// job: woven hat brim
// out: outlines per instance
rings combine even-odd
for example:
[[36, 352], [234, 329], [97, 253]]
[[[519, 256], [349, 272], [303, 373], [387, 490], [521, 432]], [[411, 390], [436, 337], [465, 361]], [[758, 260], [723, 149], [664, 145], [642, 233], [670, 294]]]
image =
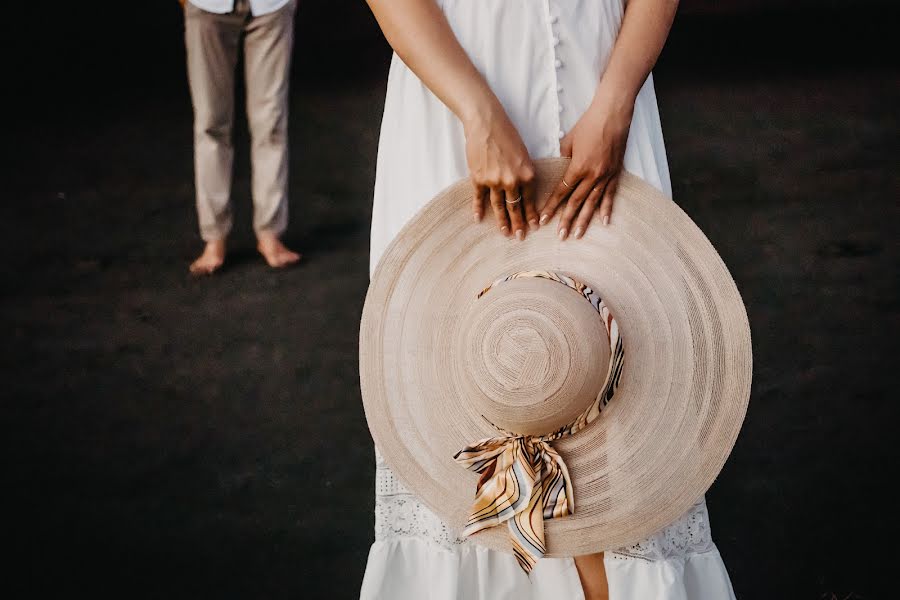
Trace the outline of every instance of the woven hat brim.
[[[471, 222], [471, 183], [464, 179], [435, 197], [407, 223], [385, 251], [372, 278], [362, 316], [360, 335], [360, 376], [364, 410], [375, 442], [398, 478], [456, 532], [461, 531], [473, 499], [477, 477], [452, 460], [455, 453], [471, 442], [497, 434], [459, 393], [461, 361], [453, 355], [462, 320], [481, 289], [499, 276], [531, 268], [565, 272], [597, 289], [617, 319], [625, 344], [625, 366], [616, 396], [595, 422], [572, 437], [553, 442], [571, 472], [576, 506], [574, 515], [545, 522], [548, 556], [571, 556], [617, 548], [639, 541], [680, 517], [703, 495], [720, 472], [735, 443], [748, 406], [752, 368], [750, 330], [745, 308], [730, 272], [704, 234], [673, 201], [639, 178], [627, 173], [620, 178], [611, 226], [592, 225], [581, 240], [559, 241], [553, 221], [520, 242], [500, 236], [490, 217], [478, 225]], [[550, 192], [564, 174], [568, 159], [536, 160], [539, 198]], [[475, 534], [473, 541], [498, 550], [511, 551], [505, 525]]]

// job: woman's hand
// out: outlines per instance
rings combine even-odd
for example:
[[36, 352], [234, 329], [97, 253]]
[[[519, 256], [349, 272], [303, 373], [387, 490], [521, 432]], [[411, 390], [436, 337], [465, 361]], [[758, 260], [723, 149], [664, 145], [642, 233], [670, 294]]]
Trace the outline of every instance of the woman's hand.
[[533, 187], [534, 168], [525, 146], [498, 99], [459, 43], [438, 3], [433, 0], [367, 0], [387, 39], [399, 57], [446, 106], [462, 121], [465, 131], [467, 160], [475, 190], [473, 213], [476, 221], [483, 217], [485, 201], [489, 199], [500, 229], [507, 235], [514, 232], [519, 239], [524, 238], [528, 221], [534, 228], [538, 226]]
[[534, 166], [523, 141], [499, 102], [491, 102], [489, 107], [464, 120], [467, 160], [474, 189], [473, 206], [474, 221], [479, 222], [484, 214], [486, 200], [490, 203], [498, 227], [503, 235], [514, 233], [517, 239], [522, 240], [530, 226], [535, 228], [539, 226], [535, 203]]
[[621, 98], [598, 93], [591, 105], [568, 134], [560, 141], [561, 154], [572, 159], [566, 173], [541, 210], [540, 224], [544, 224], [552, 218], [561, 204], [565, 203], [558, 225], [558, 236], [564, 241], [571, 231], [576, 238], [581, 238], [589, 225], [594, 214], [598, 212], [604, 225], [608, 224], [619, 177], [622, 171], [625, 151], [634, 105], [634, 97]]

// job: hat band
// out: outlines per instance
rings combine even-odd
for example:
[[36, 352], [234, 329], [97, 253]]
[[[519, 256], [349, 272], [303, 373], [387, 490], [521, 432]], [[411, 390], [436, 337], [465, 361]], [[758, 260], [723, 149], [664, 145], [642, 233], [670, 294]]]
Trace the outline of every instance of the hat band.
[[476, 497], [463, 532], [465, 536], [507, 522], [514, 553], [522, 570], [529, 572], [546, 551], [544, 532], [544, 519], [566, 516], [574, 512], [575, 504], [570, 476], [562, 457], [551, 447], [550, 442], [578, 432], [596, 419], [612, 397], [619, 383], [624, 361], [624, 349], [616, 321], [598, 294], [590, 287], [569, 276], [553, 271], [522, 271], [496, 280], [477, 295], [478, 299], [496, 286], [510, 280], [528, 277], [544, 278], [563, 284], [581, 294], [601, 316], [610, 341], [610, 358], [605, 381], [595, 401], [571, 423], [551, 433], [542, 435], [523, 435], [507, 431], [495, 425], [501, 435], [481, 440], [468, 446], [455, 455], [454, 459], [468, 469], [481, 475], [476, 488]]

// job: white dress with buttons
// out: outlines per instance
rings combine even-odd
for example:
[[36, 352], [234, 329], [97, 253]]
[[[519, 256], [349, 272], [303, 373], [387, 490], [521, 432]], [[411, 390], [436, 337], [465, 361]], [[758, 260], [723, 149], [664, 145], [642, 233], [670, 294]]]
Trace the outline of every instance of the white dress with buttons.
[[[559, 156], [559, 141], [588, 106], [615, 41], [624, 12], [624, 0], [438, 0], [456, 36], [504, 106], [533, 158]], [[523, 574], [513, 557], [462, 540], [402, 486], [376, 451], [375, 541], [371, 547], [361, 593], [362, 600], [583, 600], [579, 579], [572, 559], [542, 559], [530, 575]], [[377, 162], [371, 237], [371, 271], [393, 237], [423, 204], [448, 185], [467, 175], [464, 134], [460, 122], [395, 55], [390, 68]], [[706, 504], [702, 500], [683, 517], [645, 541], [604, 555], [612, 600], [732, 600], [734, 596], [725, 566], [711, 538]], [[671, 196], [671, 187], [652, 77], [637, 96], [625, 157], [625, 167]]]

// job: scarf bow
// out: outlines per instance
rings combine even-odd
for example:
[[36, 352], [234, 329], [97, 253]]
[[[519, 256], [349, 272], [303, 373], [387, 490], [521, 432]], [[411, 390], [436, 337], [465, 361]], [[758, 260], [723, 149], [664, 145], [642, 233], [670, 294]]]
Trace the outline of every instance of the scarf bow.
[[487, 528], [507, 522], [515, 556], [523, 570], [530, 571], [538, 558], [545, 554], [544, 519], [566, 516], [574, 512], [574, 499], [569, 473], [563, 460], [547, 441], [535, 436], [503, 435], [482, 440], [465, 448], [455, 456], [455, 460], [470, 470], [481, 474], [476, 490], [476, 497], [463, 534], [467, 536]]

